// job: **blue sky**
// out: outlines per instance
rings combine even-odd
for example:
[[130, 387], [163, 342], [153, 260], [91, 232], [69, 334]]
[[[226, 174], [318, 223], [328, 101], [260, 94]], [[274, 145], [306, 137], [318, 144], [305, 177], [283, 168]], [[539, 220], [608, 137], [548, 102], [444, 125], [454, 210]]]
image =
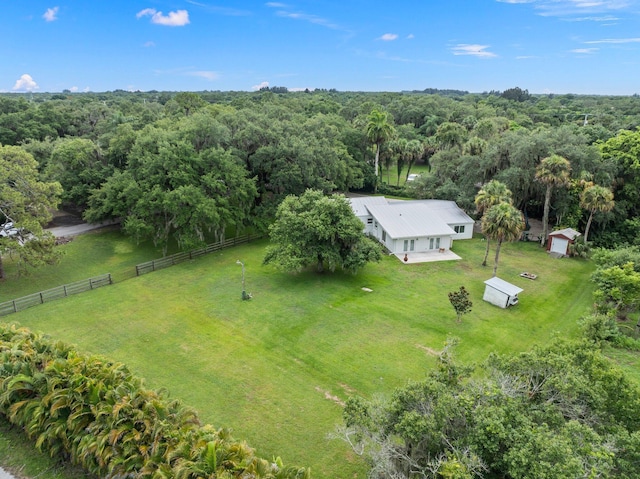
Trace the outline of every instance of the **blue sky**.
[[396, 91], [432, 88], [465, 90], [475, 92], [502, 90], [517, 86], [532, 93], [567, 93], [628, 95], [640, 92], [640, 0], [318, 0], [293, 0], [285, 2], [190, 0], [143, 1], [135, 0], [0, 0], [0, 91], [34, 91], [39, 92], [137, 90], [199, 91], [206, 90], [254, 90], [264, 86], [286, 86], [289, 90], [323, 88], [344, 91]]

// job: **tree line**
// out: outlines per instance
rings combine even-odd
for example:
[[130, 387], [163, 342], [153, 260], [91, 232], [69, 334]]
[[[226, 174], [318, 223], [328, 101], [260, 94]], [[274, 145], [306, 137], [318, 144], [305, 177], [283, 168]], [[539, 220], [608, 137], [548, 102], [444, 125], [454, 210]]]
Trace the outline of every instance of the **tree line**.
[[[302, 195], [308, 188], [328, 193], [351, 190], [453, 200], [471, 214], [476, 214], [475, 197], [484, 184], [497, 179], [512, 192], [511, 203], [528, 217], [548, 217], [550, 227], [569, 227], [588, 232], [594, 244], [636, 244], [640, 235], [639, 186], [640, 98], [616, 97], [533, 95], [518, 88], [499, 93], [445, 95], [424, 93], [294, 92], [128, 92], [0, 95], [0, 155], [7, 158], [11, 147], [19, 148], [35, 160], [36, 181], [63, 190], [49, 201], [78, 207], [89, 222], [122, 217], [124, 232], [139, 240], [152, 239], [164, 252], [171, 241], [186, 249], [202, 245], [207, 237], [219, 240], [227, 231], [251, 228], [265, 231], [286, 195]], [[566, 172], [559, 183], [539, 171], [545, 158], [563, 158]], [[611, 208], [601, 208], [599, 199], [607, 191], [595, 190], [597, 201], [584, 192], [591, 185], [611, 192]], [[0, 213], [7, 222], [15, 216], [4, 202]], [[410, 172], [418, 167], [421, 174], [414, 182], [405, 182]], [[0, 249], [6, 253], [11, 247], [10, 239], [2, 238]], [[48, 220], [46, 214], [37, 220], [41, 225]]]

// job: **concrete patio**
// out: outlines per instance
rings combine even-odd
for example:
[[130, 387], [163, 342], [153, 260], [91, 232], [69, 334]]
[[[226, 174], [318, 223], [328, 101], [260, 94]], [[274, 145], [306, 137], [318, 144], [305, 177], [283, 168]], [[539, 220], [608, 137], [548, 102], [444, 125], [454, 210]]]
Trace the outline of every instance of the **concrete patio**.
[[394, 254], [398, 259], [400, 261], [405, 264], [410, 264], [430, 262], [443, 261], [459, 260], [462, 258], [450, 250], [446, 250], [442, 252], [437, 251], [425, 252], [406, 252], [407, 262], [404, 261], [405, 253]]

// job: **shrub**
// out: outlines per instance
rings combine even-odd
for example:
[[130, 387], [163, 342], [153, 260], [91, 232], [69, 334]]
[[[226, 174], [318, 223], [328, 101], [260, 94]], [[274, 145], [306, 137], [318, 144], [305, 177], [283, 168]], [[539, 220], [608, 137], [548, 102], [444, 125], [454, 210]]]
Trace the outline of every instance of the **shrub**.
[[227, 430], [201, 425], [196, 412], [174, 400], [169, 400], [165, 394], [144, 388], [143, 381], [129, 372], [127, 366], [99, 357], [82, 355], [66, 344], [49, 340], [26, 329], [0, 325], [0, 413], [34, 439], [37, 448], [79, 465], [92, 474], [103, 477], [149, 478], [153, 476], [189, 479], [199, 477], [308, 478], [308, 469], [283, 466], [279, 460], [272, 463], [257, 457], [249, 446], [232, 438]]

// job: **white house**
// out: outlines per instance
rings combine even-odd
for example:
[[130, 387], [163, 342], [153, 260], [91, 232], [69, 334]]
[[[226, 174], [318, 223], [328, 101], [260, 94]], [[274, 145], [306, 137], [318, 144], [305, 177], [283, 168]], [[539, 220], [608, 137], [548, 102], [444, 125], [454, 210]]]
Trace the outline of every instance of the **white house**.
[[486, 284], [483, 300], [500, 307], [503, 308], [514, 305], [518, 303], [518, 294], [524, 290], [499, 278], [494, 277], [484, 282]]
[[363, 222], [365, 233], [377, 238], [391, 253], [398, 254], [416, 252], [445, 251], [450, 249], [454, 239], [467, 239], [472, 237], [474, 221], [452, 201], [436, 200], [389, 200], [382, 196], [350, 198], [352, 208], [357, 217]]
[[550, 253], [556, 253], [565, 256], [569, 256], [569, 246], [574, 243], [576, 238], [581, 235], [579, 232], [571, 228], [565, 228], [565, 229], [554, 231], [548, 235], [547, 251]]

